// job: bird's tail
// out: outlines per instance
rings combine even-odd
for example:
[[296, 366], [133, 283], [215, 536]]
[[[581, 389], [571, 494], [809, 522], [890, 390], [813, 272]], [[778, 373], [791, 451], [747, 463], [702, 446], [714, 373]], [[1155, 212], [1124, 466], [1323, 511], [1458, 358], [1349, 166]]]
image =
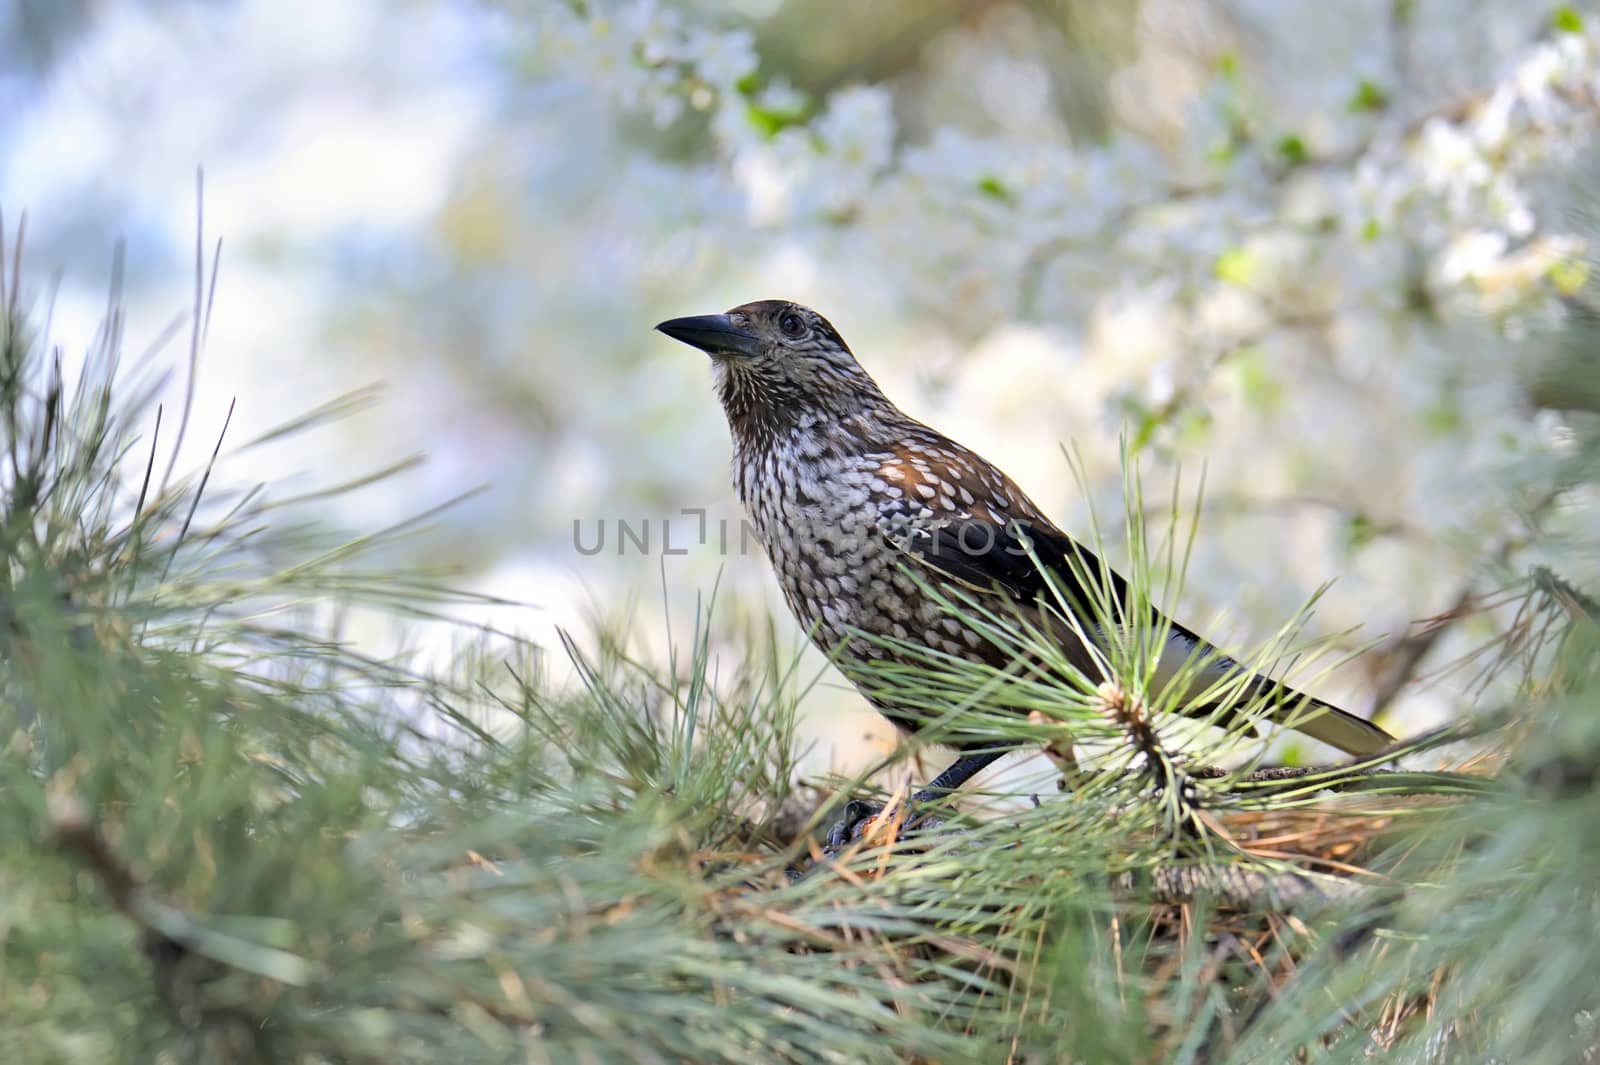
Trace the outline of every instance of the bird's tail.
[[[1373, 755], [1396, 743], [1396, 738], [1379, 726], [1261, 674], [1251, 674], [1244, 687], [1248, 705], [1235, 705], [1221, 712], [1215, 702], [1204, 702], [1181, 711], [1194, 716], [1212, 717], [1214, 723], [1227, 727], [1241, 715], [1265, 720], [1319, 740], [1353, 756]], [[1157, 683], [1163, 682], [1160, 670], [1166, 666], [1169, 672], [1198, 652], [1212, 657], [1210, 666], [1187, 678], [1192, 690], [1215, 684], [1219, 678], [1248, 671], [1246, 667], [1212, 649], [1187, 630], [1179, 630], [1158, 662]]]
[[1378, 753], [1396, 742], [1394, 737], [1378, 725], [1319, 700], [1307, 698], [1280, 707], [1270, 715], [1272, 719], [1281, 721], [1296, 731], [1355, 756], [1364, 756]]

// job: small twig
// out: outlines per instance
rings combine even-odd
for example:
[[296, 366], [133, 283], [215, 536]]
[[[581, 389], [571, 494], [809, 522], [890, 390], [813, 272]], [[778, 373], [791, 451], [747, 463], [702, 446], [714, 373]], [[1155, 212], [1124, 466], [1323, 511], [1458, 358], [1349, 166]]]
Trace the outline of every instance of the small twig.
[[[1464, 584], [1450, 605], [1427, 621], [1421, 631], [1398, 640], [1386, 652], [1390, 662], [1377, 684], [1377, 690], [1368, 712], [1368, 717], [1375, 717], [1387, 708], [1416, 677], [1422, 662], [1452, 626], [1474, 613], [1479, 597], [1477, 580]], [[1504, 565], [1518, 549], [1526, 545], [1543, 517], [1561, 496], [1562, 489], [1547, 489], [1529, 504], [1527, 518], [1529, 529], [1524, 535], [1507, 537], [1500, 542], [1490, 556], [1492, 565]]]
[[1394, 83], [1386, 97], [1390, 100], [1400, 102], [1402, 106], [1409, 100], [1413, 81], [1414, 55], [1413, 44], [1416, 0], [1390, 0], [1390, 9], [1388, 15], [1388, 39], [1389, 63]]
[[88, 806], [80, 796], [69, 794], [52, 794], [49, 811], [51, 826], [63, 848], [79, 857], [96, 876], [118, 910], [141, 925], [151, 929], [150, 912], [142, 883], [111, 850], [92, 823]]
[[[1374, 767], [1366, 760], [1350, 768], [1320, 766], [1314, 767], [1268, 767], [1245, 773], [1214, 766], [1187, 767], [1186, 772], [1194, 779], [1213, 780], [1226, 779], [1230, 785], [1253, 785], [1285, 782], [1312, 782], [1321, 790], [1336, 792], [1414, 788], [1434, 795], [1440, 785], [1449, 785], [1470, 793], [1480, 793], [1494, 788], [1492, 779], [1481, 775], [1443, 771], [1413, 771]], [[1266, 788], [1250, 788], [1252, 795], [1271, 795], [1278, 789]]]
[[1587, 620], [1591, 623], [1600, 622], [1600, 604], [1546, 566], [1537, 566], [1532, 570], [1531, 581], [1536, 589], [1561, 605], [1571, 618]]
[[1422, 631], [1403, 637], [1388, 649], [1388, 660], [1367, 715], [1373, 717], [1384, 711], [1414, 678], [1422, 662], [1455, 623], [1469, 614], [1478, 594], [1475, 582], [1468, 582], [1461, 589], [1450, 605], [1430, 619]]
[[55, 791], [50, 798], [49, 815], [51, 827], [62, 849], [82, 862], [98, 880], [116, 909], [146, 933], [150, 946], [146, 953], [156, 962], [161, 978], [169, 978], [172, 965], [186, 955], [196, 955], [290, 985], [304, 985], [314, 976], [314, 967], [304, 957], [207, 929], [187, 913], [152, 896], [139, 876], [115, 853], [93, 823], [89, 806], [76, 792]]

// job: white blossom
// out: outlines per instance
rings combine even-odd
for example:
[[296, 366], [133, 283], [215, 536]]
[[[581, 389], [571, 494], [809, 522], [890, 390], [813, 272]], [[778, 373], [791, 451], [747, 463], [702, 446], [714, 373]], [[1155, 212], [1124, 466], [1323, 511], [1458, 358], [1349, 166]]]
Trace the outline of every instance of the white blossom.
[[1482, 278], [1492, 270], [1506, 251], [1508, 240], [1504, 231], [1473, 231], [1456, 236], [1446, 247], [1440, 260], [1439, 271], [1442, 280], [1449, 284], [1458, 284], [1464, 281]]
[[697, 29], [689, 35], [685, 43], [684, 54], [700, 78], [718, 90], [730, 91], [743, 79], [756, 71], [758, 62], [752, 33], [744, 30], [721, 30]]
[[819, 177], [831, 187], [820, 196], [822, 200], [839, 209], [857, 202], [870, 188], [873, 182], [888, 164], [893, 150], [895, 127], [890, 94], [881, 87], [862, 86], [838, 91], [830, 97], [826, 108], [812, 126], [821, 141], [821, 152], [829, 164]]

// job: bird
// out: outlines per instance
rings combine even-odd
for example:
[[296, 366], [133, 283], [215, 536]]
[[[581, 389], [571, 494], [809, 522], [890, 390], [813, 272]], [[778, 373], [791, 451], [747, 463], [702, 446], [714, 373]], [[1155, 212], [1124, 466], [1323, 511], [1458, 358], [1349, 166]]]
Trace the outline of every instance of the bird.
[[[673, 318], [655, 329], [710, 356], [714, 384], [733, 437], [732, 482], [795, 618], [876, 709], [907, 734], [927, 724], [927, 708], [904, 705], [873, 672], [885, 662], [927, 662], [927, 650], [1004, 669], [1015, 652], [997, 644], [950, 608], [952, 591], [977, 608], [1024, 612], [1052, 635], [1066, 660], [1090, 677], [1099, 671], [1089, 641], [1100, 631], [1090, 616], [1065, 626], [1048, 602], [1052, 585], [1076, 590], [1074, 603], [1104, 602], [1080, 582], [1108, 579], [1119, 602], [1128, 602], [1128, 583], [1051, 522], [1005, 473], [964, 446], [904, 413], [889, 400], [826, 317], [786, 300], [761, 300], [718, 314]], [[1395, 740], [1380, 726], [1251, 671], [1151, 607], [1159, 632], [1166, 632], [1153, 683], [1181, 678], [1197, 692], [1231, 678], [1265, 705], [1261, 715], [1357, 757], [1378, 754]], [[958, 748], [957, 760], [909, 799], [912, 806], [947, 796], [1012, 748], [1007, 742], [959, 733], [940, 737]], [[1218, 714], [1215, 704], [1182, 705], [1180, 711], [1203, 718]], [[860, 822], [876, 808], [858, 802], [846, 819]], [[841, 824], [829, 836], [833, 843], [849, 837], [852, 824]]]

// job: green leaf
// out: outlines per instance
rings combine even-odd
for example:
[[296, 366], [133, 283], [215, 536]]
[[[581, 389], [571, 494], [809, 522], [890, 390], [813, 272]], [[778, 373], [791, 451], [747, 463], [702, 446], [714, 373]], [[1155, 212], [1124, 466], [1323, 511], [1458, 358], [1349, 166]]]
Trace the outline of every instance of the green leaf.
[[1447, 435], [1460, 431], [1464, 422], [1463, 413], [1459, 404], [1452, 399], [1444, 398], [1424, 409], [1422, 422], [1424, 429], [1433, 435]]
[[1241, 286], [1248, 286], [1256, 279], [1259, 269], [1259, 264], [1255, 256], [1245, 247], [1234, 247], [1226, 250], [1219, 254], [1214, 264], [1214, 275], [1222, 281]]
[[1559, 293], [1564, 296], [1573, 296], [1583, 290], [1587, 283], [1590, 275], [1590, 268], [1587, 262], [1581, 259], [1565, 258], [1552, 263], [1547, 272], [1550, 280]]
[[1280, 407], [1283, 399], [1283, 384], [1272, 374], [1268, 358], [1260, 347], [1251, 346], [1236, 353], [1231, 359], [1242, 397], [1249, 406], [1261, 413], [1271, 413]]
[[1344, 540], [1347, 550], [1352, 552], [1374, 541], [1378, 534], [1378, 525], [1365, 513], [1357, 510], [1347, 518], [1344, 527]]
[[1140, 452], [1153, 440], [1156, 433], [1166, 421], [1157, 410], [1145, 408], [1140, 411], [1130, 443], [1130, 451], [1136, 454]]
[[1563, 4], [1555, 9], [1551, 17], [1553, 27], [1558, 31], [1575, 34], [1583, 32], [1583, 18], [1573, 5]]
[[1375, 82], [1370, 79], [1363, 78], [1349, 104], [1349, 110], [1358, 113], [1368, 113], [1380, 111], [1388, 107], [1390, 101], [1387, 93]]
[[1186, 449], [1196, 449], [1205, 442], [1215, 422], [1215, 418], [1210, 409], [1198, 402], [1192, 401], [1182, 407], [1176, 419], [1175, 432], [1177, 443]]
[[751, 102], [746, 109], [746, 117], [753, 127], [766, 139], [771, 139], [784, 129], [802, 124], [807, 116], [807, 110], [803, 108], [784, 109], [766, 108]]
[[977, 181], [977, 188], [980, 193], [987, 197], [1009, 205], [1015, 202], [1015, 195], [997, 176], [987, 175]]
[[1310, 152], [1303, 138], [1297, 134], [1289, 134], [1284, 136], [1277, 142], [1276, 149], [1281, 158], [1291, 166], [1303, 165], [1310, 161]]

